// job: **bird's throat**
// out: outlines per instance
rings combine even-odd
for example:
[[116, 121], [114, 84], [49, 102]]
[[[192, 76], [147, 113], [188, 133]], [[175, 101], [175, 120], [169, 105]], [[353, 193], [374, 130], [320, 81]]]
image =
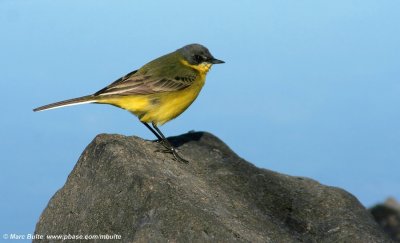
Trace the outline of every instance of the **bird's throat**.
[[207, 73], [210, 69], [212, 65], [212, 64], [205, 62], [201, 63], [197, 65], [193, 65], [188, 62], [185, 60], [181, 60], [181, 63], [186, 66], [190, 67], [198, 71], [202, 75], [208, 74]]

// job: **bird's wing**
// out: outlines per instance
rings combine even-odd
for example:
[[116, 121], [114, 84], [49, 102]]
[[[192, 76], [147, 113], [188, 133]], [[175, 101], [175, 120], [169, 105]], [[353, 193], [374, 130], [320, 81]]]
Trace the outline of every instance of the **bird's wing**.
[[186, 71], [181, 69], [179, 72], [174, 72], [172, 71], [160, 76], [159, 72], [142, 72], [134, 71], [117, 80], [108, 86], [102, 89], [94, 94], [95, 96], [116, 95], [142, 95], [166, 92], [176, 91], [181, 90], [191, 85], [195, 80], [197, 76], [191, 69]]

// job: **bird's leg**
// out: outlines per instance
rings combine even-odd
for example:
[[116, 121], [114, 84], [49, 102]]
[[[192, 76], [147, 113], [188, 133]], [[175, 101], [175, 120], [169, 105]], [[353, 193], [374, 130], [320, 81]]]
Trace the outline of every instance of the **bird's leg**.
[[171, 150], [171, 146], [170, 144], [166, 144], [163, 138], [151, 127], [148, 123], [142, 122], [157, 138], [158, 139], [157, 142], [164, 146], [167, 149], [164, 151], [170, 152]]
[[188, 163], [188, 161], [184, 159], [178, 154], [176, 150], [169, 141], [168, 141], [160, 130], [154, 122], [152, 124], [153, 128], [157, 131], [158, 134], [161, 138], [164, 144], [163, 144], [168, 150], [168, 152], [172, 153], [175, 159], [182, 162], [187, 163]]
[[144, 122], [141, 122], [157, 137], [158, 141], [156, 142], [162, 142], [163, 140], [161, 136], [148, 124]]

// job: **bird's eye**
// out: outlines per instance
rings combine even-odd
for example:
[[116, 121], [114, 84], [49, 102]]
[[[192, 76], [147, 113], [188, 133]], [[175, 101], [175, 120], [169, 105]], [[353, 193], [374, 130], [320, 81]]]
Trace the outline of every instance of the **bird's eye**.
[[194, 55], [194, 60], [198, 63], [204, 62], [203, 61], [203, 57], [199, 55]]

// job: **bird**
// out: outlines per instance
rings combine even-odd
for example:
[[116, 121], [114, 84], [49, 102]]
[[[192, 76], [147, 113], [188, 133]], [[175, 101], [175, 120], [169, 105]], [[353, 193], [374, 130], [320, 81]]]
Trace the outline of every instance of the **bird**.
[[158, 142], [165, 147], [164, 152], [168, 152], [173, 154], [174, 159], [188, 164], [188, 161], [178, 154], [177, 150], [167, 139], [158, 127], [182, 114], [193, 102], [198, 96], [205, 83], [207, 73], [214, 64], [221, 64], [226, 62], [215, 58], [206, 47], [200, 44], [190, 44], [182, 47], [171, 53], [164, 55], [149, 62], [138, 69], [129, 73], [113, 82], [107, 86], [93, 94], [57, 102], [32, 109], [36, 112], [53, 109], [62, 107], [89, 103], [102, 104], [109, 104], [128, 111], [138, 117], [139, 121], [145, 125], [156, 137]]

